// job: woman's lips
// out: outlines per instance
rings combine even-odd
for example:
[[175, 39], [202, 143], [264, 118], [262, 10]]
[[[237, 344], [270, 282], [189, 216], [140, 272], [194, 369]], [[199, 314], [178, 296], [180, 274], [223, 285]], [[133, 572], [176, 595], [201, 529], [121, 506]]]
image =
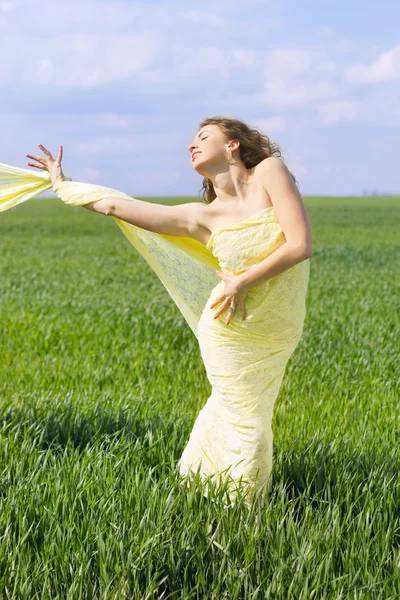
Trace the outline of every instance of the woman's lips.
[[195, 152], [193, 156], [192, 155], [192, 160], [193, 162], [196, 157], [200, 152]]

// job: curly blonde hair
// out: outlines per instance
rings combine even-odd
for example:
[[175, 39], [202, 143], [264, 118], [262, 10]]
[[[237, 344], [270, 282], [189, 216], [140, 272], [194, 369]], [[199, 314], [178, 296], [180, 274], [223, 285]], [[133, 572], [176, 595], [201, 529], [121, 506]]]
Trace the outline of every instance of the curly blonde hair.
[[[251, 127], [241, 120], [219, 116], [205, 118], [200, 124], [198, 129], [210, 124], [214, 124], [218, 126], [227, 140], [236, 139], [240, 141], [239, 152], [240, 158], [248, 170], [258, 164], [267, 157], [275, 156], [283, 159], [279, 145], [271, 141], [267, 135], [263, 135], [260, 131], [253, 127]], [[216, 197], [216, 195], [212, 181], [204, 176], [202, 187], [200, 190], [204, 201], [209, 205]], [[298, 185], [297, 181], [293, 174], [289, 171], [295, 183]]]

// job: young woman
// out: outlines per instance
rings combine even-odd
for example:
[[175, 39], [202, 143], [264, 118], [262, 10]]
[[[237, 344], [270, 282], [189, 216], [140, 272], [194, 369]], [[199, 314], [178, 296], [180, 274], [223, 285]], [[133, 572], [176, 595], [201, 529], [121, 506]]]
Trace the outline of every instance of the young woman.
[[62, 146], [55, 160], [47, 149], [38, 145], [47, 158], [26, 154], [36, 162], [27, 164], [45, 172], [39, 179], [30, 171], [0, 164], [0, 180], [14, 178], [12, 182], [0, 189], [0, 211], [26, 200], [51, 187], [64, 202], [113, 217], [124, 233], [154, 270], [181, 311], [197, 338], [212, 392], [198, 416], [178, 465], [180, 474], [192, 481], [195, 475], [205, 480], [227, 481], [228, 499], [233, 502], [241, 485], [248, 491], [244, 501], [251, 506], [256, 492], [272, 481], [273, 432], [271, 427], [274, 404], [279, 392], [287, 363], [301, 339], [306, 311], [306, 302], [312, 247], [311, 230], [304, 205], [294, 178], [281, 159], [279, 147], [255, 129], [236, 119], [213, 117], [204, 120], [188, 147], [193, 168], [203, 177], [204, 201], [168, 206], [141, 201], [111, 188], [65, 180], [62, 170]]

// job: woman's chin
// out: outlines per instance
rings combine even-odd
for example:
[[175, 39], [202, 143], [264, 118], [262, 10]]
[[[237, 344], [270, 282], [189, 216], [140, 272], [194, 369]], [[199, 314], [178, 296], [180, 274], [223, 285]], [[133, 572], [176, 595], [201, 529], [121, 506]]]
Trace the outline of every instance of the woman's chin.
[[205, 176], [204, 169], [204, 165], [198, 165], [194, 164], [193, 167], [195, 171], [197, 171], [198, 174], [201, 175]]

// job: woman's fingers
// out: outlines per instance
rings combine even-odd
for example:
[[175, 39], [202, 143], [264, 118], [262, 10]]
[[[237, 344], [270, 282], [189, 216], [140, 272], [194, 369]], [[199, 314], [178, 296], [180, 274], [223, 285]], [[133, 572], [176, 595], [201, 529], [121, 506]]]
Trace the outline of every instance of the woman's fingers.
[[234, 311], [229, 310], [225, 325], [229, 325], [230, 322], [233, 316], [234, 312]]
[[27, 162], [28, 166], [32, 166], [39, 169], [46, 170], [47, 172], [47, 168], [44, 166], [42, 166], [36, 165], [32, 163], [28, 163]]
[[[55, 162], [53, 157], [51, 153], [42, 144], [38, 144], [38, 146], [47, 157], [45, 158], [29, 154], [26, 154], [26, 156], [38, 162], [40, 164], [28, 163], [28, 165], [42, 170], [46, 170], [50, 172], [50, 170]], [[63, 152], [62, 147], [60, 144], [57, 160], [61, 165], [62, 154]]]
[[50, 160], [54, 160], [51, 153], [42, 145], [40, 144], [38, 144], [38, 147], [48, 156]]
[[[233, 310], [229, 310], [228, 313], [228, 315], [225, 324], [228, 325], [233, 317], [234, 312]], [[229, 309], [234, 307], [235, 307], [235, 299], [233, 296], [230, 300], [229, 307]]]
[[223, 295], [213, 301], [210, 305], [210, 308], [214, 308], [216, 305], [225, 300], [226, 296]]
[[245, 308], [244, 302], [240, 303], [239, 302], [240, 311], [241, 309], [242, 319], [244, 320], [246, 319]]
[[[48, 162], [54, 162], [52, 155], [45, 147], [40, 144], [38, 144], [38, 146], [43, 152], [45, 154], [48, 156], [48, 160], [44, 158], [29, 154], [26, 154], [26, 156], [35, 160], [39, 162], [40, 163], [44, 164]], [[58, 158], [62, 159], [62, 147], [60, 146], [59, 156]]]
[[26, 154], [26, 156], [35, 160], [39, 162], [40, 163], [46, 162], [44, 161], [46, 160], [40, 157], [37, 157], [33, 155], [29, 154]]
[[218, 317], [225, 309], [227, 305], [228, 305], [231, 300], [232, 299], [228, 297], [226, 300], [217, 311], [215, 315], [214, 314], [214, 319]]
[[[228, 297], [223, 303], [217, 310], [213, 316], [213, 320], [214, 319], [218, 318], [221, 313], [230, 305], [234, 305], [235, 301], [235, 297]], [[236, 309], [239, 305], [240, 311], [241, 309], [242, 320], [246, 320], [246, 312], [244, 302], [241, 303], [237, 302], [236, 305]], [[234, 312], [230, 310], [226, 321], [226, 325], [228, 325], [233, 317]], [[213, 302], [210, 306], [212, 309], [216, 304], [224, 298], [222, 298]]]
[[32, 166], [39, 169], [46, 170], [47, 170], [47, 168], [46, 161], [43, 159], [39, 157], [34, 156], [29, 154], [26, 154], [26, 156], [35, 160], [38, 161], [39, 164], [31, 163], [27, 162], [28, 166]]
[[[211, 309], [215, 309], [213, 308], [216, 306], [226, 298], [224, 297], [220, 298], [219, 298], [213, 302], [210, 306]], [[221, 306], [219, 308], [221, 308], [222, 304]], [[218, 310], [218, 308], [216, 309]]]

